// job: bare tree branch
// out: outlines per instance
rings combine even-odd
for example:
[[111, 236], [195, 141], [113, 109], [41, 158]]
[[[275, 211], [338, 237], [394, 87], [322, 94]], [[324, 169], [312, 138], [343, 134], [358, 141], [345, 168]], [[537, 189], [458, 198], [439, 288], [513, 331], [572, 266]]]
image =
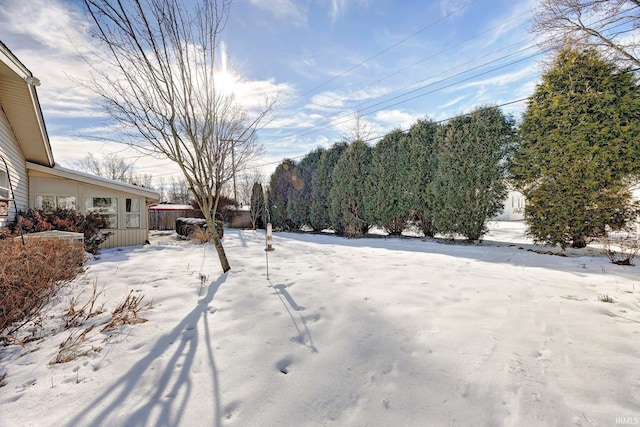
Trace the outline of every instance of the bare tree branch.
[[[245, 110], [232, 95], [217, 89], [215, 77], [217, 70], [215, 62], [219, 36], [226, 24], [232, 0], [203, 0], [196, 3], [179, 0], [80, 0], [93, 22], [93, 35], [105, 52], [109, 68], [95, 67], [91, 88], [101, 97], [103, 109], [119, 124], [119, 131], [130, 144], [149, 148], [175, 162], [180, 168], [205, 217], [210, 230], [215, 230], [214, 218], [223, 185], [262, 151], [255, 135], [276, 101], [268, 101], [262, 109], [252, 112]], [[230, 267], [217, 233], [213, 232], [212, 236], [223, 270], [228, 271]]]
[[542, 0], [536, 12], [533, 25], [531, 31], [540, 37], [540, 43], [545, 47], [560, 49], [569, 43], [579, 47], [595, 47], [605, 55], [625, 66], [640, 67], [640, 0]]

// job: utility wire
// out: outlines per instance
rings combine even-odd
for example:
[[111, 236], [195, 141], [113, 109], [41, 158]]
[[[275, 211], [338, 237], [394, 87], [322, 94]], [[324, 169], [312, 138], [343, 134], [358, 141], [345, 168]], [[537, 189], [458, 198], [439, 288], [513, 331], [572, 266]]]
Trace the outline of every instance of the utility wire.
[[[299, 136], [305, 136], [331, 127], [334, 125], [345, 123], [354, 114], [351, 112], [338, 115], [305, 129], [284, 135], [283, 138], [289, 138]], [[534, 45], [529, 46], [513, 53], [461, 72], [441, 80], [415, 89], [403, 94], [375, 103], [364, 108], [366, 110], [386, 103], [392, 100], [401, 98], [415, 92], [436, 84], [441, 83], [450, 79], [498, 61], [533, 47]], [[395, 103], [373, 111], [359, 115], [365, 116], [381, 110], [385, 108], [396, 106], [442, 89], [451, 87], [456, 84], [471, 80], [469, 78], [420, 95], [409, 98], [402, 102]], [[504, 66], [495, 68], [493, 71], [520, 62], [524, 60], [552, 50], [553, 49], [547, 49], [538, 53], [517, 61], [507, 64]], [[627, 24], [623, 22], [606, 29], [611, 30]], [[395, 92], [402, 90], [417, 84], [417, 82], [394, 91]], [[353, 108], [357, 109], [367, 103], [356, 104]], [[603, 18], [588, 25], [593, 25], [598, 23], [606, 18]], [[483, 55], [476, 59], [483, 58], [492, 54]], [[485, 72], [474, 76], [476, 77], [489, 73]], [[445, 71], [435, 75], [443, 74], [448, 71]], [[625, 10], [620, 13], [626, 13]], [[473, 62], [475, 59], [467, 62]], [[505, 48], [495, 51], [503, 50]]]
[[[471, 76], [417, 95], [402, 100], [391, 104], [387, 104], [388, 102], [405, 97], [414, 93], [419, 92], [430, 87], [449, 80], [503, 59], [509, 56], [512, 56], [518, 52], [488, 62], [437, 81], [371, 105], [365, 108], [365, 110], [380, 106], [380, 107], [367, 112], [361, 113], [360, 116], [366, 116], [382, 110], [396, 106], [416, 99], [457, 85], [472, 80], [476, 78], [493, 72], [516, 64], [543, 54], [548, 51], [539, 51], [533, 54], [488, 70], [475, 74]], [[332, 119], [327, 120], [309, 129], [293, 133], [283, 137], [302, 137], [346, 122], [351, 119], [351, 113], [346, 113]], [[530, 49], [531, 47], [525, 48]]]
[[[533, 9], [530, 9], [525, 12], [520, 14], [477, 34], [445, 48], [403, 68], [399, 69], [376, 80], [352, 90], [348, 91], [345, 95], [346, 96], [372, 86], [412, 68], [451, 50], [468, 42], [477, 39], [483, 35], [491, 32], [505, 25], [510, 22], [520, 18], [525, 15], [533, 11]], [[526, 41], [533, 40], [533, 37], [529, 37], [494, 51], [492, 53], [507, 49], [518, 44]], [[331, 104], [326, 103], [324, 104], [317, 104], [318, 107], [327, 106]], [[298, 96], [291, 104], [296, 100], [301, 99]], [[480, 57], [481, 59], [484, 55]]]
[[[519, 103], [527, 100], [532, 97], [529, 96], [499, 104], [486, 107], [486, 109], [500, 108], [505, 106]], [[472, 112], [460, 114], [436, 121], [434, 123], [438, 124], [446, 122], [453, 119], [467, 116], [473, 113]], [[281, 160], [270, 162], [260, 164], [253, 167], [257, 168], [278, 164], [282, 163], [283, 161]], [[382, 135], [379, 135], [365, 139], [363, 142], [368, 142], [383, 138], [386, 134]], [[291, 157], [286, 157], [283, 159], [290, 160], [294, 160], [299, 159], [305, 157], [308, 153], [302, 155]], [[400, 129], [401, 132], [408, 132], [410, 129]]]
[[479, 0], [471, 0], [471, 1], [424, 27], [399, 41], [384, 49], [369, 57], [357, 64], [342, 72], [328, 80], [308, 90], [293, 100], [292, 103], [314, 92], [318, 89], [325, 86], [341, 77], [362, 66], [368, 62], [380, 56], [394, 48], [400, 45], [421, 33], [456, 14], [478, 1]]

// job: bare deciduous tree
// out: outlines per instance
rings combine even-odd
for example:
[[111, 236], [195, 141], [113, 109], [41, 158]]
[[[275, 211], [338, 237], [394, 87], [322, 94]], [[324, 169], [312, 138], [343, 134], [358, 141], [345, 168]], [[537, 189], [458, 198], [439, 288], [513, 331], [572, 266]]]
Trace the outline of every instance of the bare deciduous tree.
[[640, 67], [640, 0], [542, 0], [537, 8], [531, 31], [541, 37], [541, 43], [546, 47], [562, 50], [568, 42], [577, 46], [585, 46], [594, 47], [623, 65], [629, 65], [633, 67]]
[[87, 156], [79, 160], [74, 163], [75, 168], [81, 171], [93, 174], [105, 178], [122, 182], [147, 188], [152, 188], [153, 175], [136, 173], [134, 163], [115, 153], [105, 153], [102, 159], [98, 159], [91, 152]]
[[354, 115], [354, 119], [345, 130], [341, 137], [342, 140], [347, 142], [360, 141], [367, 141], [371, 136], [373, 132], [371, 124], [363, 119], [363, 116], [358, 112]]
[[168, 194], [172, 203], [183, 204], [189, 204], [192, 199], [192, 197], [189, 191], [189, 186], [186, 180], [174, 177], [171, 177], [170, 186]]
[[203, 0], [196, 3], [183, 0], [80, 0], [92, 21], [92, 35], [107, 52], [104, 59], [111, 67], [109, 71], [95, 67], [92, 87], [102, 100], [103, 109], [120, 125], [122, 134], [131, 144], [145, 146], [175, 162], [180, 168], [204, 215], [224, 272], [229, 270], [230, 266], [217, 232], [214, 217], [223, 184], [261, 151], [256, 136], [257, 129], [273, 106], [273, 102], [267, 99], [260, 110], [251, 114], [238, 103], [234, 96], [216, 87], [215, 76], [217, 72], [215, 61], [219, 36], [226, 24], [231, 0]]
[[245, 205], [249, 205], [251, 203], [251, 199], [253, 191], [253, 185], [257, 182], [261, 183], [264, 181], [264, 177], [260, 171], [256, 170], [251, 171], [247, 170], [242, 175], [239, 179], [238, 184], [238, 194], [239, 202]]

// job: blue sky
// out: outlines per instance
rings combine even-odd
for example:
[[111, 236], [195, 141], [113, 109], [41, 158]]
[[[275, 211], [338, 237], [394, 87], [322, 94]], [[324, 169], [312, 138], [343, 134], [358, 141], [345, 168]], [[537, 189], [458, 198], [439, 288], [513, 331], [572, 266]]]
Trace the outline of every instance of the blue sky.
[[[536, 1], [470, 0], [432, 1], [394, 0], [235, 0], [218, 53], [226, 58], [225, 77], [241, 101], [250, 109], [259, 104], [266, 96], [278, 96], [279, 103], [270, 123], [258, 134], [266, 152], [253, 167], [268, 175], [282, 158], [297, 158], [317, 147], [328, 147], [350, 131], [358, 114], [372, 140], [397, 127], [405, 129], [418, 119], [425, 117], [441, 120], [486, 104], [501, 104], [524, 98], [531, 94], [540, 75], [540, 62], [544, 57], [528, 30]], [[167, 178], [176, 171], [167, 160], [147, 158], [118, 143], [100, 140], [108, 136], [105, 117], [97, 110], [92, 94], [72, 79], [85, 77], [90, 70], [77, 53], [92, 50], [87, 34], [88, 21], [71, 2], [59, 0], [0, 0], [0, 38], [41, 81], [38, 93], [55, 157], [61, 165], [70, 166], [88, 153], [117, 152], [134, 160], [139, 171]], [[519, 102], [504, 107], [505, 111], [520, 116], [526, 103]]]

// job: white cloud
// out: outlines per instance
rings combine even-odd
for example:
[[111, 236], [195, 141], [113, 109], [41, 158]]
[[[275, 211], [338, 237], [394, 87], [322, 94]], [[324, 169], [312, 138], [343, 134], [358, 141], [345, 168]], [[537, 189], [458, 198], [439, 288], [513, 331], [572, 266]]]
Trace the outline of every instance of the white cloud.
[[305, 25], [307, 21], [307, 10], [300, 3], [293, 0], [250, 0], [252, 5], [269, 12], [279, 20], [288, 22], [300, 26]]
[[488, 87], [505, 86], [526, 79], [529, 81], [535, 78], [536, 70], [529, 66], [523, 68], [514, 72], [506, 73], [493, 77], [482, 80], [465, 83], [453, 87], [454, 91], [477, 87], [484, 90]]
[[357, 3], [363, 6], [368, 6], [369, 0], [330, 0], [329, 8], [329, 12], [332, 22], [335, 23], [341, 16], [345, 14], [348, 8], [350, 3]]
[[456, 15], [464, 13], [465, 9], [459, 10], [466, 5], [470, 3], [469, 0], [441, 0], [439, 4], [440, 11], [442, 16], [446, 16], [456, 12], [456, 11], [460, 10]]
[[467, 97], [468, 96], [460, 96], [439, 106], [439, 108], [444, 109], [453, 106], [457, 104], [461, 101]]
[[172, 162], [166, 159], [160, 159], [152, 157], [147, 153], [136, 149], [126, 144], [110, 142], [104, 142], [81, 137], [69, 136], [54, 136], [50, 138], [55, 160], [62, 166], [74, 169], [77, 162], [85, 158], [89, 152], [99, 159], [108, 154], [115, 154], [126, 159], [134, 164], [134, 168], [137, 173], [149, 174], [155, 177], [167, 177], [173, 175], [177, 176], [181, 173], [178, 167]]
[[365, 106], [359, 105], [350, 105], [354, 102], [363, 103], [366, 101], [379, 98], [389, 93], [391, 89], [384, 87], [373, 87], [375, 88], [360, 89], [353, 91], [342, 91], [336, 90], [323, 92], [313, 96], [310, 103], [305, 106], [306, 108], [321, 111], [329, 111], [336, 108], [342, 108], [346, 106], [350, 108], [362, 108]]
[[400, 110], [395, 109], [393, 110], [386, 110], [380, 111], [375, 114], [375, 121], [387, 130], [398, 128], [407, 129], [419, 119], [420, 115]]

